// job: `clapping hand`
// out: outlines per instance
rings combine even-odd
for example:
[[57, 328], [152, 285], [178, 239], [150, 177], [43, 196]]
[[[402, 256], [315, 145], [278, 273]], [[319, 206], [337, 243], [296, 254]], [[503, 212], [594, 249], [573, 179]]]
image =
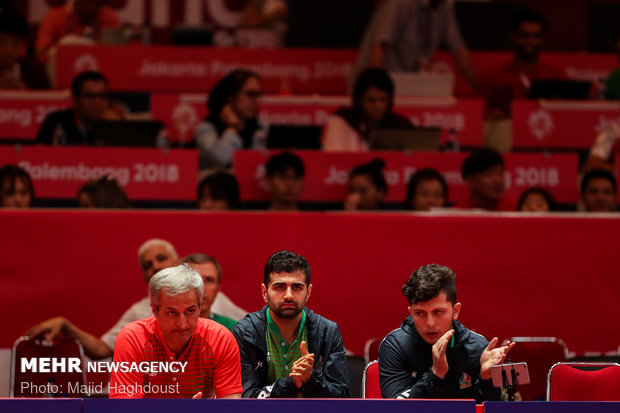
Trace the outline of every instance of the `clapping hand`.
[[302, 387], [306, 383], [307, 383], [311, 376], [314, 362], [314, 354], [308, 352], [306, 342], [302, 340], [300, 347], [301, 352], [302, 356], [294, 362], [291, 373], [288, 375], [293, 379], [295, 384], [298, 389]]
[[433, 365], [432, 368], [434, 374], [438, 377], [442, 379], [444, 378], [449, 369], [446, 356], [446, 351], [448, 344], [454, 333], [453, 329], [448, 331], [441, 337], [435, 343], [432, 348]]
[[491, 378], [491, 367], [495, 365], [502, 364], [510, 350], [514, 347], [515, 343], [508, 341], [504, 342], [502, 346], [495, 348], [498, 342], [498, 338], [494, 337], [490, 342], [481, 355], [480, 360], [480, 367], [481, 365], [480, 375], [483, 380], [487, 380]]

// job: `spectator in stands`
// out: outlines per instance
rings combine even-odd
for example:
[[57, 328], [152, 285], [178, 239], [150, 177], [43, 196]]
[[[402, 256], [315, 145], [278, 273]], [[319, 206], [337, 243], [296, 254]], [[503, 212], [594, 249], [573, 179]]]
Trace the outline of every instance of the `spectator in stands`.
[[522, 193], [519, 199], [517, 209], [518, 211], [527, 212], [548, 212], [553, 211], [557, 208], [553, 196], [546, 190], [538, 187], [534, 187], [526, 190]]
[[239, 0], [235, 1], [204, 1], [203, 27], [209, 27], [212, 34], [211, 42], [214, 46], [227, 47], [273, 48], [283, 46], [287, 29], [288, 0]]
[[380, 345], [379, 354], [379, 373], [381, 392], [384, 398], [475, 399], [479, 402], [502, 399], [500, 389], [494, 387], [491, 378], [491, 366], [501, 364], [514, 344], [509, 341], [497, 348], [498, 338], [493, 338], [490, 343], [482, 336], [464, 327], [457, 319], [461, 309], [461, 303], [457, 302], [457, 294], [454, 271], [449, 268], [436, 264], [429, 264], [416, 269], [402, 288], [402, 292], [408, 300], [409, 315], [400, 328], [390, 332]]
[[153, 316], [133, 322], [124, 327], [118, 335], [114, 357], [114, 363], [168, 362], [172, 360], [185, 362], [185, 368], [175, 373], [172, 381], [169, 374], [155, 374], [151, 372], [114, 370], [111, 374], [110, 385], [110, 398], [170, 397], [175, 398], [240, 398], [242, 392], [239, 349], [230, 331], [212, 320], [200, 318], [201, 305], [204, 287], [200, 273], [184, 264], [159, 271], [149, 282], [149, 295]]
[[122, 25], [117, 15], [107, 4], [110, 0], [73, 0], [64, 5], [51, 8], [44, 17], [38, 29], [36, 44], [36, 53], [42, 61], [47, 61], [49, 52], [54, 50], [58, 44], [91, 44], [100, 40], [104, 29], [109, 28], [118, 28]]
[[323, 151], [368, 151], [368, 141], [370, 133], [373, 129], [405, 129], [414, 127], [409, 119], [392, 111], [394, 98], [394, 85], [392, 79], [384, 69], [376, 68], [371, 68], [363, 71], [355, 82], [352, 99], [352, 107], [340, 108], [329, 118], [323, 132], [322, 143]]
[[378, 6], [369, 23], [362, 41], [360, 53], [353, 74], [355, 75], [368, 66], [382, 67], [389, 71], [398, 71], [425, 72], [431, 69], [430, 64], [436, 51], [440, 45], [447, 47], [452, 54], [458, 67], [474, 90], [477, 89], [477, 78], [470, 53], [461, 36], [456, 19], [453, 2], [448, 0], [383, 0]]
[[27, 26], [25, 21], [22, 16], [14, 12], [4, 10], [0, 12], [0, 89], [49, 89], [50, 86], [44, 66], [35, 60], [26, 57], [27, 47]]
[[[94, 360], [105, 358], [111, 356], [114, 350], [116, 338], [123, 327], [134, 321], [153, 316], [149, 296], [132, 305], [113, 327], [100, 338], [93, 335], [81, 329], [64, 317], [56, 317], [45, 321], [29, 329], [24, 335], [32, 338], [42, 336], [49, 341], [53, 340], [59, 333], [75, 339], [81, 343], [87, 356]], [[138, 248], [138, 259], [144, 280], [148, 284], [153, 275], [166, 268], [177, 265], [179, 260], [178, 254], [172, 244], [162, 239], [149, 239]], [[225, 294], [220, 292], [211, 307], [211, 311], [237, 320], [247, 314], [244, 310], [236, 306]]]
[[301, 158], [296, 154], [289, 152], [283, 152], [271, 157], [265, 164], [267, 189], [271, 196], [271, 202], [268, 209], [272, 211], [299, 211], [299, 199], [304, 187], [305, 166]]
[[234, 151], [238, 149], [254, 149], [265, 148], [266, 142], [267, 128], [260, 124], [257, 119], [262, 93], [262, 85], [259, 76], [255, 73], [247, 70], [239, 69], [231, 72], [219, 81], [210, 92], [207, 102], [208, 115], [202, 123], [198, 125], [194, 136], [200, 157], [199, 166], [201, 170], [219, 167], [229, 168], [232, 164]]
[[284, 39], [288, 26], [286, 21], [288, 12], [288, 6], [286, 0], [246, 0], [241, 15], [241, 20], [236, 35], [236, 42], [238, 46], [249, 47], [280, 47], [284, 46]]
[[514, 204], [510, 205], [510, 202], [504, 199], [505, 185], [504, 171], [505, 171], [504, 161], [500, 153], [492, 149], [486, 148], [481, 148], [471, 153], [464, 161], [461, 168], [462, 177], [469, 188], [469, 198], [458, 201], [456, 206], [459, 208], [470, 209], [482, 209], [494, 211], [514, 211]]
[[81, 187], [78, 193], [78, 200], [80, 208], [102, 208], [121, 209], [130, 207], [130, 203], [126, 193], [113, 175], [105, 175], [97, 179], [89, 181]]
[[524, 10], [514, 16], [511, 23], [512, 39], [516, 54], [510, 60], [491, 70], [482, 78], [486, 80], [481, 88], [485, 98], [485, 113], [487, 118], [503, 118], [510, 117], [510, 106], [513, 99], [524, 99], [528, 97], [532, 81], [542, 79], [560, 79], [565, 77], [560, 69], [549, 64], [539, 57], [543, 44], [544, 35], [546, 31], [546, 22], [543, 16], [530, 10]]
[[215, 258], [203, 253], [194, 253], [185, 257], [182, 262], [195, 270], [201, 275], [204, 285], [204, 293], [200, 308], [200, 317], [212, 319], [232, 331], [233, 327], [236, 325], [237, 321], [231, 318], [212, 312], [211, 308], [221, 288], [221, 278], [222, 272], [220, 264]]
[[584, 174], [581, 182], [580, 195], [580, 199], [586, 212], [612, 212], [616, 211], [617, 197], [617, 182], [615, 176], [607, 170], [603, 169], [592, 169]]
[[233, 330], [241, 352], [241, 360], [244, 398], [284, 398], [307, 397], [317, 398], [336, 397], [350, 397], [347, 363], [341, 335], [336, 324], [306, 308], [306, 304], [311, 295], [310, 266], [304, 257], [288, 251], [280, 251], [273, 254], [266, 262], [261, 290], [266, 306], [240, 320]]
[[[620, 100], [620, 65], [610, 72], [605, 82], [605, 98], [611, 100]], [[618, 59], [620, 60], [620, 28], [617, 33], [616, 40], [616, 47], [618, 55]]]
[[87, 71], [79, 74], [73, 79], [71, 87], [73, 102], [73, 107], [68, 109], [60, 110], [49, 113], [41, 125], [36, 139], [37, 143], [52, 145], [88, 145], [93, 143], [92, 138], [94, 122], [104, 119], [110, 103], [108, 95], [109, 91], [107, 79], [100, 72], [92, 71]]
[[18, 166], [9, 164], [0, 168], [0, 206], [12, 208], [29, 208], [34, 198], [34, 187], [30, 176], [25, 170]]
[[355, 167], [350, 171], [348, 180], [349, 194], [345, 200], [344, 205], [344, 209], [349, 211], [364, 210], [376, 210], [381, 208], [381, 205], [388, 193], [388, 186], [383, 171], [385, 167], [385, 162], [378, 158], [370, 162]]
[[417, 211], [429, 211], [433, 208], [437, 208], [446, 207], [448, 200], [448, 187], [444, 177], [437, 170], [430, 168], [424, 168], [414, 173], [409, 180], [407, 187], [407, 193], [405, 201], [405, 209], [409, 209]]
[[220, 171], [209, 175], [202, 179], [198, 187], [198, 207], [202, 210], [224, 210], [237, 209], [240, 203], [239, 184], [235, 176], [227, 172]]

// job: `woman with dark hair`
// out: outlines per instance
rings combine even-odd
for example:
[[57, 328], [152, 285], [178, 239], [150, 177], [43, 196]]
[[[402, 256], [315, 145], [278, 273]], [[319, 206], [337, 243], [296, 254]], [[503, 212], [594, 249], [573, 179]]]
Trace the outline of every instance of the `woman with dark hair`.
[[348, 180], [349, 194], [345, 200], [344, 205], [344, 209], [353, 211], [358, 210], [375, 210], [380, 209], [381, 205], [389, 190], [383, 171], [385, 167], [385, 162], [381, 159], [377, 158], [370, 162], [355, 167], [350, 171]]
[[34, 198], [34, 189], [31, 177], [24, 169], [16, 165], [9, 164], [0, 168], [0, 206], [14, 208], [29, 208]]
[[207, 100], [208, 115], [202, 123], [196, 128], [194, 136], [196, 144], [199, 150], [199, 166], [201, 170], [222, 167], [226, 168], [231, 167], [234, 151], [238, 149], [254, 149], [265, 148], [267, 129], [258, 123], [258, 113], [262, 91], [262, 85], [259, 76], [255, 73], [247, 70], [239, 69], [231, 72], [219, 81], [211, 91]]
[[370, 68], [362, 72], [355, 82], [352, 100], [353, 106], [348, 108], [341, 108], [335, 111], [329, 119], [323, 131], [322, 146], [324, 151], [367, 151], [370, 131], [374, 129], [407, 129], [413, 127], [409, 119], [392, 111], [394, 96], [394, 84], [388, 73], [384, 70], [379, 68]]
[[524, 191], [521, 195], [518, 202], [517, 210], [523, 212], [547, 212], [554, 211], [556, 207], [555, 201], [552, 195], [544, 189], [536, 187], [532, 187]]
[[425, 168], [419, 170], [411, 176], [407, 186], [407, 193], [405, 201], [405, 209], [417, 211], [429, 211], [433, 208], [442, 207], [446, 206], [448, 199], [448, 187], [444, 177], [437, 170], [430, 168]]

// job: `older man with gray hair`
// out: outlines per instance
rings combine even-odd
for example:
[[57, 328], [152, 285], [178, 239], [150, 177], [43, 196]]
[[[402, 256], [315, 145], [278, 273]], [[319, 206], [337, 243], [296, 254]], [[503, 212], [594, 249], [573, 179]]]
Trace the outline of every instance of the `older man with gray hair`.
[[[87, 356], [94, 360], [100, 359], [112, 356], [114, 350], [116, 338], [123, 327], [134, 321], [152, 316], [152, 312], [149, 297], [145, 297], [131, 306], [121, 317], [113, 327], [100, 338], [80, 328], [64, 317], [56, 317], [42, 322], [28, 330], [24, 335], [30, 337], [44, 336], [47, 340], [51, 340], [62, 332], [65, 336], [73, 338], [81, 343]], [[145, 241], [138, 249], [138, 262], [143, 275], [144, 281], [148, 283], [153, 276], [161, 270], [178, 264], [179, 256], [173, 245], [164, 239], [155, 238]], [[246, 312], [234, 304], [224, 293], [219, 293], [212, 303], [211, 310], [216, 313], [237, 320], [245, 316]]]
[[149, 293], [150, 303], [154, 316], [133, 322], [124, 327], [116, 340], [114, 362], [129, 365], [138, 365], [176, 362], [183, 367], [171, 373], [165, 373], [132, 369], [113, 371], [110, 384], [110, 398], [178, 397], [209, 398], [240, 398], [242, 392], [240, 358], [239, 349], [231, 332], [222, 325], [210, 319], [200, 318], [201, 304], [204, 292], [203, 281], [200, 274], [185, 264], [162, 270], [153, 276], [149, 283]]

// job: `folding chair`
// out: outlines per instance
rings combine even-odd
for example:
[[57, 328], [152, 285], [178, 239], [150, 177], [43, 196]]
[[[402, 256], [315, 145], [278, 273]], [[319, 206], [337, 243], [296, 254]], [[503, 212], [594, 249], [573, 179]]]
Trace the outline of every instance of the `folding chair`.
[[510, 351], [509, 355], [511, 362], [527, 362], [530, 380], [528, 385], [519, 386], [518, 390], [521, 395], [523, 401], [544, 400], [546, 395], [546, 386], [547, 374], [549, 370], [555, 363], [566, 361], [568, 351], [564, 342], [560, 339], [553, 337], [512, 337], [510, 340], [518, 344]]
[[[10, 397], [27, 397], [31, 398], [54, 397], [80, 397], [84, 395], [81, 391], [86, 382], [86, 369], [83, 365], [83, 349], [80, 343], [75, 340], [58, 339], [51, 343], [36, 339], [28, 339], [28, 337], [21, 337], [14, 343], [11, 360], [11, 378]], [[60, 359], [79, 358], [81, 371], [44, 373], [38, 372], [22, 372], [21, 359], [39, 359], [41, 358], [56, 358]]]
[[378, 361], [375, 360], [366, 365], [363, 373], [362, 382], [362, 398], [382, 398], [380, 386], [379, 375], [379, 370]]
[[378, 359], [378, 354], [380, 345], [383, 339], [379, 337], [374, 337], [367, 340], [364, 346], [364, 359], [367, 364], [373, 361]]
[[558, 363], [551, 367], [548, 374], [547, 383], [547, 401], [620, 401], [620, 364], [616, 363], [596, 363]]

